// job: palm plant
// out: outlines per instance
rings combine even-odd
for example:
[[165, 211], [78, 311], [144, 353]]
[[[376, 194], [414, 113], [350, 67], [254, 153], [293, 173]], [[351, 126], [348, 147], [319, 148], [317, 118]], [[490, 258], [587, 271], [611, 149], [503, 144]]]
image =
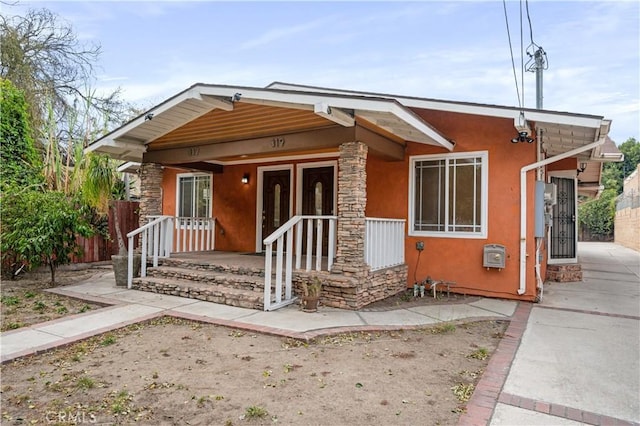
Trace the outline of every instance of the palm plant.
[[[115, 166], [107, 156], [102, 155], [90, 154], [88, 164], [85, 173], [82, 188], [83, 196], [88, 205], [96, 209], [99, 214], [107, 215], [111, 206], [113, 199], [112, 193], [117, 178]], [[114, 223], [118, 245], [118, 255], [123, 256], [127, 256], [127, 251], [119, 224], [118, 209], [114, 207], [113, 210]]]

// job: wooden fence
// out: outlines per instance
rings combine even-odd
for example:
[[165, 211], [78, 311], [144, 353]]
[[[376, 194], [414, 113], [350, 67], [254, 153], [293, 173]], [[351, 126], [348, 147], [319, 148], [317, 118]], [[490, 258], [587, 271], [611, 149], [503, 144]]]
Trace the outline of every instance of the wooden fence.
[[[118, 254], [118, 246], [113, 215], [113, 208], [109, 213], [109, 229], [110, 239], [97, 235], [90, 238], [77, 237], [77, 242], [83, 249], [83, 256], [73, 258], [73, 263], [86, 263], [110, 260], [112, 254]], [[126, 234], [138, 228], [139, 214], [139, 202], [129, 201], [116, 201], [115, 206], [118, 210], [118, 217], [121, 231], [127, 245], [126, 237]]]

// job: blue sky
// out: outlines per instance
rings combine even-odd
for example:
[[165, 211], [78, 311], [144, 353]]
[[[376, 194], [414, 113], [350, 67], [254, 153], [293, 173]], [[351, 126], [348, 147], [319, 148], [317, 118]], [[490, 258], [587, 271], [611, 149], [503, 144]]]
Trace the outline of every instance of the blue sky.
[[[97, 87], [105, 91], [120, 87], [125, 98], [147, 108], [198, 82], [262, 87], [274, 81], [442, 99], [513, 106], [518, 105], [502, 1], [423, 2], [173, 2], [156, 0], [152, 2], [40, 2], [24, 1], [15, 6], [2, 5], [4, 14], [23, 14], [28, 7], [46, 7], [70, 22], [82, 41], [100, 43], [103, 49], [98, 69]], [[529, 6], [534, 41], [547, 51], [549, 67], [544, 73], [544, 109], [601, 115], [613, 120], [610, 135], [618, 144], [633, 136], [640, 139], [640, 1], [560, 2], [531, 0]], [[508, 1], [507, 6], [518, 81], [520, 85], [520, 1]], [[524, 105], [535, 108], [535, 75], [524, 72]], [[531, 43], [526, 14], [523, 21], [524, 49]]]

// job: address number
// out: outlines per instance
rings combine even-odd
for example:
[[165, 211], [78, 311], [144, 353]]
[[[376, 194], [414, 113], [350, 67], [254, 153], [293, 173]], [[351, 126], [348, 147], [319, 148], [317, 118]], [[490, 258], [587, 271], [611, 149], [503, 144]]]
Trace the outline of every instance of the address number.
[[281, 148], [285, 146], [285, 141], [284, 137], [274, 137], [273, 139], [272, 137], [271, 146], [273, 148]]

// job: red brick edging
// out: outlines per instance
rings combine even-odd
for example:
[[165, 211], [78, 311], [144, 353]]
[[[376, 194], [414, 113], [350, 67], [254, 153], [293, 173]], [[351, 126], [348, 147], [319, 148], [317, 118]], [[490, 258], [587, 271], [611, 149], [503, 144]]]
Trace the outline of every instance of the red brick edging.
[[532, 304], [527, 302], [519, 302], [511, 319], [510, 324], [491, 358], [485, 371], [477, 385], [473, 394], [467, 405], [467, 409], [459, 419], [458, 425], [488, 425], [492, 416], [516, 353], [527, 325], [528, 319], [532, 309]]

